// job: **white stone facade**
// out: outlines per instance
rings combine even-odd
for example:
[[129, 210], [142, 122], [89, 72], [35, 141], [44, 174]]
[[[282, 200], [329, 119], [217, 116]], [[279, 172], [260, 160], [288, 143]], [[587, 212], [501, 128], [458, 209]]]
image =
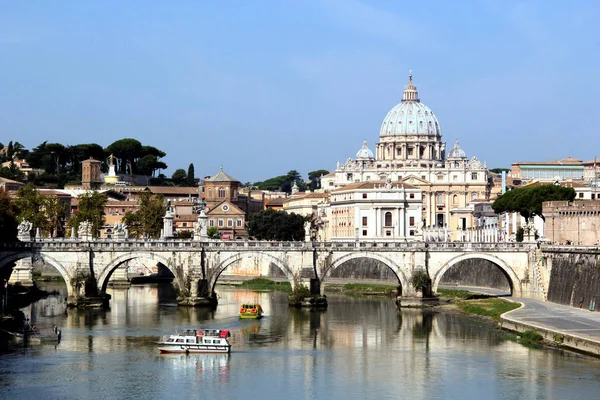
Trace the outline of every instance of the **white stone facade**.
[[[321, 187], [327, 191], [334, 191], [347, 185], [363, 182], [379, 181], [408, 184], [419, 187], [422, 191], [422, 199], [420, 220], [424, 220], [425, 226], [447, 228], [452, 239], [458, 239], [458, 230], [463, 228], [465, 218], [464, 211], [471, 212], [470, 202], [489, 198], [490, 188], [486, 163], [473, 157], [469, 160], [457, 141], [446, 156], [446, 144], [442, 140], [441, 128], [437, 119], [431, 110], [420, 102], [416, 88], [413, 83], [411, 73], [409, 82], [405, 89], [402, 102], [394, 107], [386, 116], [381, 127], [379, 141], [376, 145], [375, 156], [369, 149], [365, 142], [354, 159], [349, 159], [343, 164], [338, 163], [335, 171], [321, 178]], [[466, 218], [469, 223], [468, 228], [472, 227], [473, 218]]]
[[364, 182], [345, 186], [331, 192], [330, 201], [329, 233], [331, 240], [415, 240], [422, 237], [422, 194], [419, 188], [407, 184], [387, 182]]

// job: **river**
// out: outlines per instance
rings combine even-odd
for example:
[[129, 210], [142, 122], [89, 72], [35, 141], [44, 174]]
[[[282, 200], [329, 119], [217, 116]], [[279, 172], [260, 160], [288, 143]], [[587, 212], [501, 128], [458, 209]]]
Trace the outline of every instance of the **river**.
[[[409, 310], [398, 312], [392, 300], [329, 296], [329, 307], [325, 312], [288, 308], [286, 294], [277, 292], [256, 292], [228, 287], [219, 287], [220, 304], [215, 311], [175, 306], [173, 289], [168, 285], [145, 285], [111, 290], [111, 310], [65, 311], [63, 295], [42, 300], [24, 310], [38, 328], [49, 329], [55, 324], [63, 330], [60, 344], [46, 344], [15, 348], [0, 356], [0, 398], [21, 399], [186, 399], [190, 398], [223, 399], [509, 399], [600, 399], [600, 361], [594, 358], [549, 349], [532, 349], [504, 339], [501, 332], [470, 317], [452, 313]], [[155, 343], [161, 336], [188, 327], [227, 328], [232, 331], [232, 354], [226, 355], [159, 355]], [[267, 314], [261, 321], [239, 320], [237, 316], [239, 303], [260, 302]]]

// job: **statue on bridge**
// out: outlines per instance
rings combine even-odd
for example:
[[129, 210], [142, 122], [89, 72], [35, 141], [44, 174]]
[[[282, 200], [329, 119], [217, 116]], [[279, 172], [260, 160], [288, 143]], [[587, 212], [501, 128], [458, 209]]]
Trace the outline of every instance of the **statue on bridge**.
[[33, 226], [32, 223], [26, 220], [23, 220], [18, 226], [17, 231], [18, 229], [18, 239], [21, 240], [30, 240], [31, 238], [31, 231]]
[[116, 239], [126, 239], [128, 236], [127, 226], [126, 224], [121, 222], [116, 222], [118, 223], [114, 224], [113, 231], [113, 237]]
[[92, 238], [92, 225], [90, 221], [83, 221], [79, 223], [78, 232], [78, 238], [81, 240], [91, 240]]

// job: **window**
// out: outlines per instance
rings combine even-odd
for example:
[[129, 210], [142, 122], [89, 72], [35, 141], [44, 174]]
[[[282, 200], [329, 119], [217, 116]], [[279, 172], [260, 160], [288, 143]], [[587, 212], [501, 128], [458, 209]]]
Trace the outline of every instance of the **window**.
[[366, 229], [362, 231], [362, 235], [365, 236], [367, 236], [367, 230]]
[[414, 226], [415, 224], [415, 217], [413, 216], [412, 215], [409, 219], [409, 224], [410, 226]]
[[348, 181], [352, 181], [353, 175], [352, 173], [347, 173], [347, 179]]
[[478, 175], [477, 172], [473, 172], [471, 175], [471, 179], [473, 180], [477, 180], [478, 179]]
[[458, 176], [457, 175], [453, 175], [453, 181], [457, 181], [458, 180]]
[[409, 232], [409, 236], [414, 236], [415, 235], [415, 231], [414, 230], [410, 230]]
[[437, 204], [439, 205], [443, 205], [444, 203], [444, 201], [443, 194], [438, 194], [437, 197]]
[[236, 222], [236, 227], [242, 227], [242, 219], [240, 218], [241, 219], [237, 219]]
[[387, 230], [386, 232], [386, 236], [389, 236], [387, 237], [391, 236], [391, 231]]
[[452, 200], [453, 205], [457, 205], [458, 203], [458, 195], [453, 195], [453, 202]]
[[367, 199], [367, 193], [362, 193], [362, 197], [363, 199]]
[[224, 220], [222, 219], [218, 219], [218, 227], [223, 227], [224, 225]]
[[222, 187], [218, 188], [218, 197], [220, 198], [224, 198], [225, 196], [225, 188], [220, 188]]
[[385, 215], [385, 226], [392, 226], [392, 213], [390, 212], [386, 212]]
[[187, 222], [183, 222], [182, 225], [183, 227], [187, 227]]
[[437, 180], [440, 181], [444, 179], [444, 176], [442, 174], [438, 174], [440, 175], [437, 175]]
[[583, 198], [583, 193], [579, 193], [578, 196], [579, 198]]
[[362, 217], [362, 224], [363, 226], [367, 226], [368, 224], [368, 218], [366, 217]]
[[413, 149], [412, 147], [408, 147], [407, 150], [407, 155], [409, 156], [413, 155]]
[[210, 219], [209, 221], [209, 225], [210, 227], [214, 227], [214, 219]]
[[228, 219], [227, 222], [227, 226], [229, 227], [233, 227], [233, 219]]
[[415, 194], [414, 193], [410, 193], [409, 196], [410, 199], [414, 199], [415, 198]]
[[454, 168], [459, 168], [459, 163], [455, 161], [454, 164]]
[[397, 156], [401, 156], [401, 154], [402, 152], [400, 147], [399, 147], [395, 150], [397, 150]]

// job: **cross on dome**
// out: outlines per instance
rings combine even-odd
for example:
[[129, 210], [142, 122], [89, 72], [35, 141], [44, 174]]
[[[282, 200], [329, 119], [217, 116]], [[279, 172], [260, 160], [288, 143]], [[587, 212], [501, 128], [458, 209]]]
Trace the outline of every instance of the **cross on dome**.
[[412, 70], [409, 70], [409, 81], [405, 88], [402, 101], [412, 101], [419, 102], [418, 94], [416, 86], [413, 84], [412, 77]]

